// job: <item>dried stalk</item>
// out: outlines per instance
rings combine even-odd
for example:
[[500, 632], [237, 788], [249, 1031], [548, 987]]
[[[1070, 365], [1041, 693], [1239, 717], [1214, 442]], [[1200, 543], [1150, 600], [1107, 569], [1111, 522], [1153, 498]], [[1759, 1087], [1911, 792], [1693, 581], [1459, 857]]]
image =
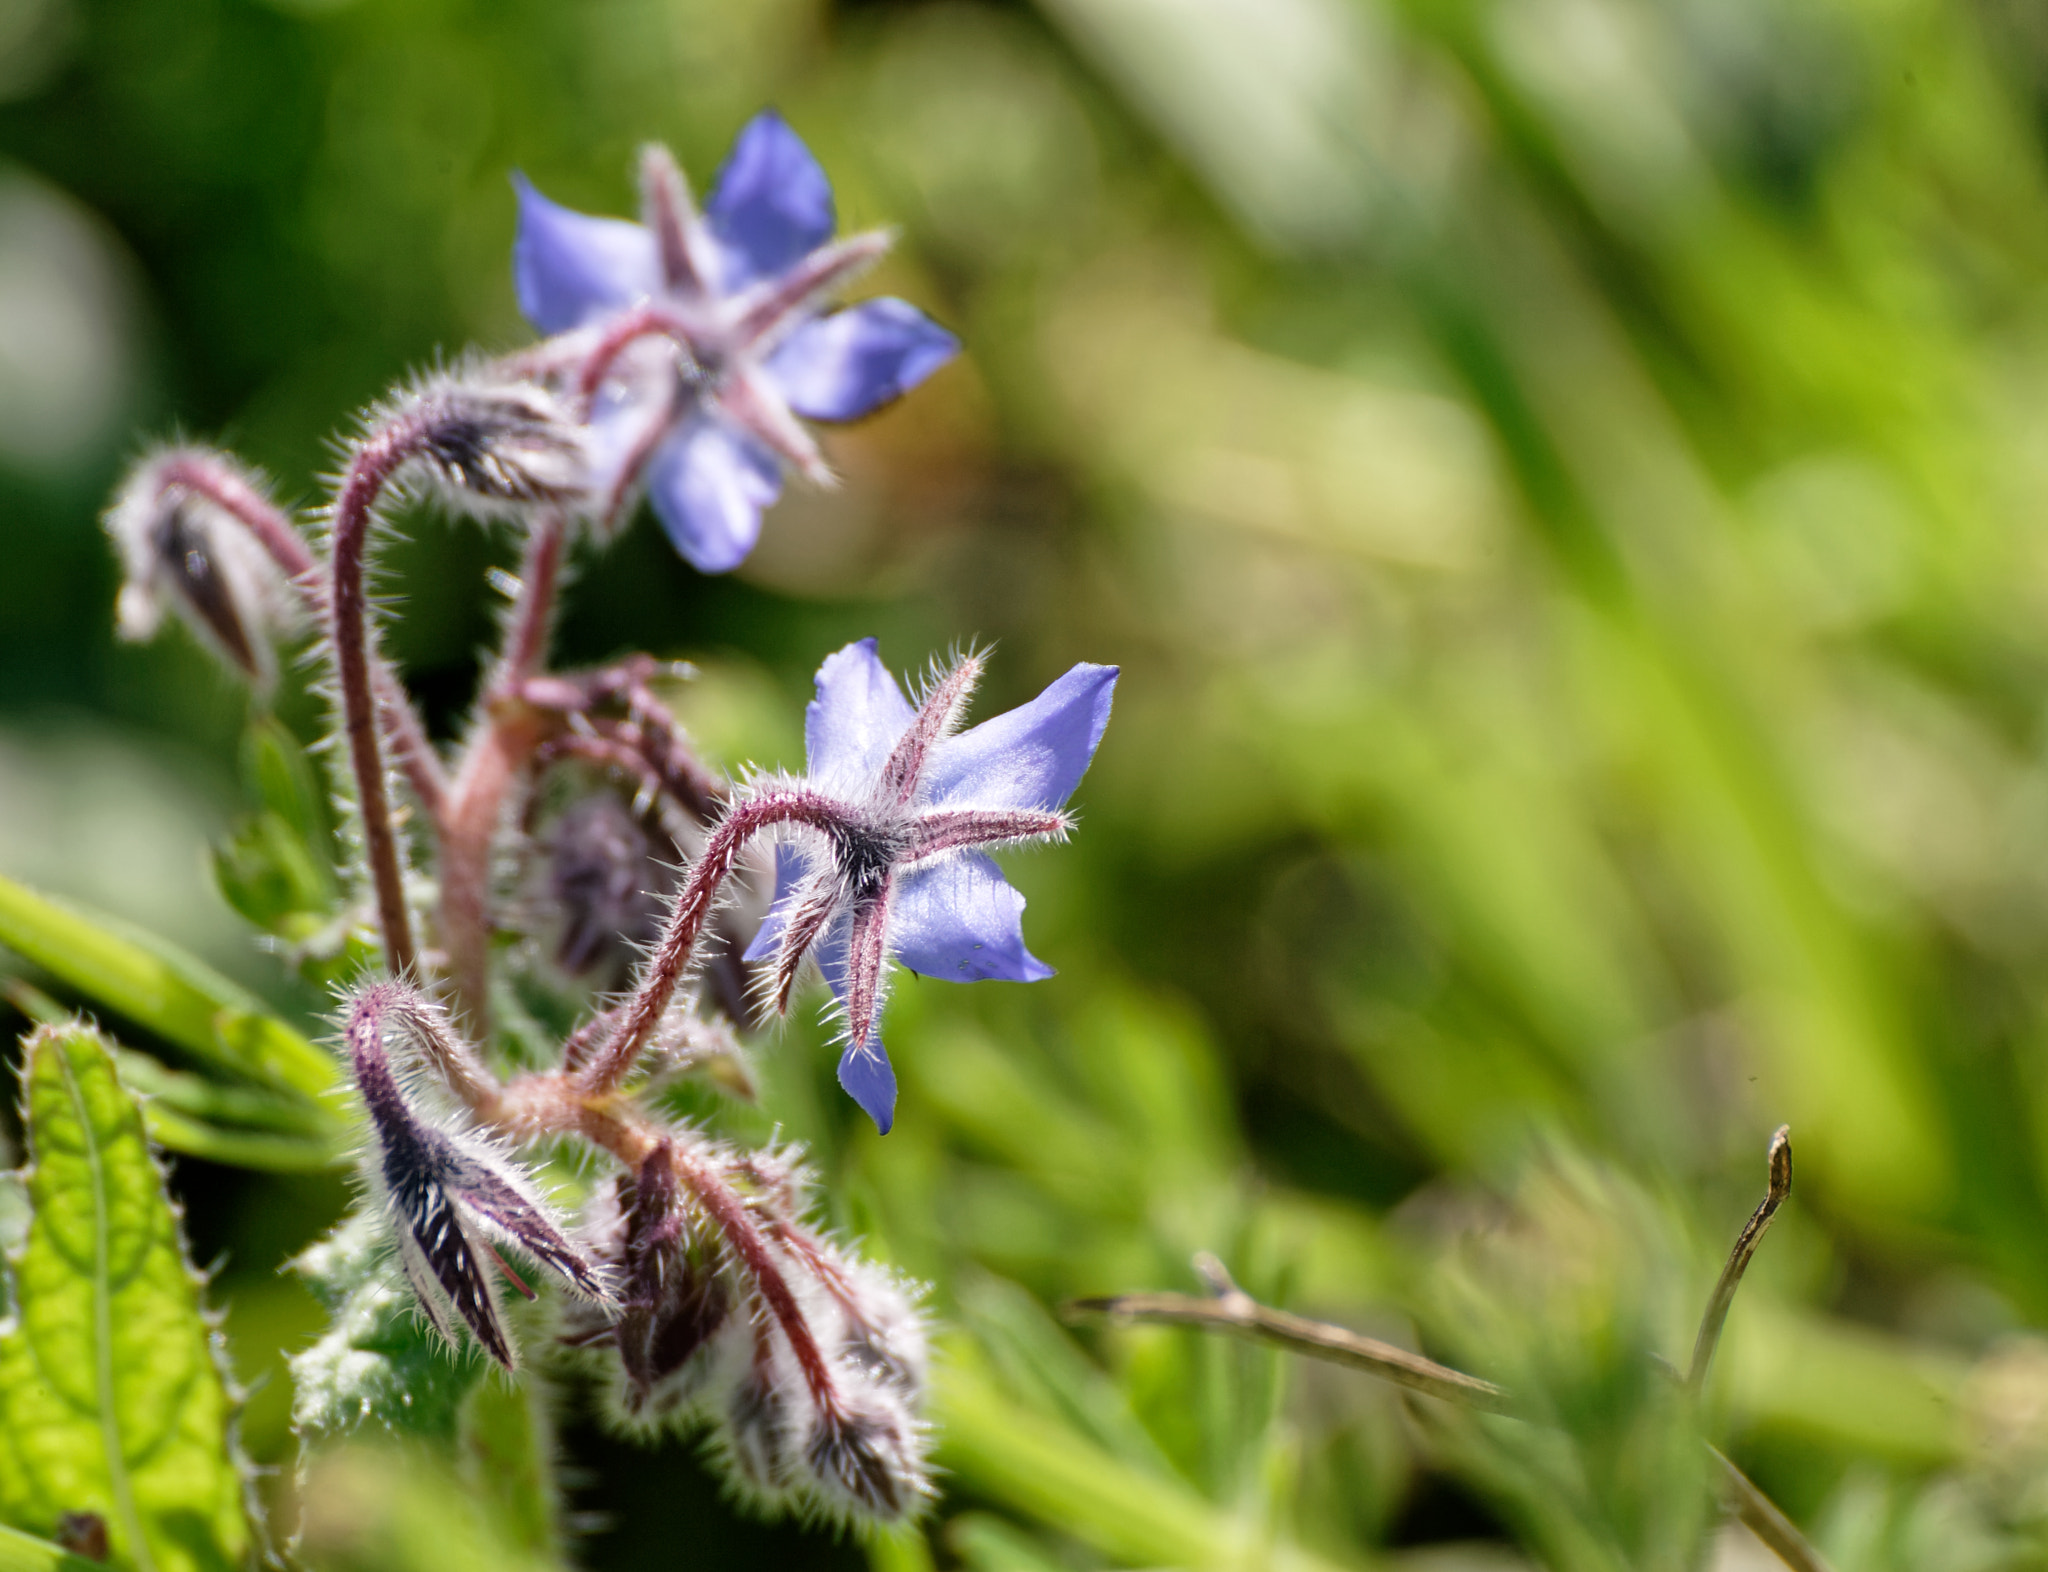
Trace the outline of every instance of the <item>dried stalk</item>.
[[[1263, 1305], [1239, 1288], [1215, 1258], [1203, 1253], [1194, 1264], [1212, 1291], [1208, 1297], [1171, 1293], [1143, 1293], [1078, 1299], [1064, 1307], [1067, 1315], [1100, 1314], [1125, 1322], [1177, 1325], [1225, 1333], [1358, 1370], [1426, 1396], [1471, 1409], [1538, 1423], [1504, 1387], [1334, 1324], [1311, 1320]], [[1717, 1284], [1698, 1333], [1692, 1369], [1683, 1384], [1695, 1393], [1709, 1364], [1740, 1280], [1777, 1208], [1790, 1193], [1791, 1174], [1789, 1128], [1778, 1129], [1769, 1148], [1769, 1190], [1742, 1231]], [[1827, 1562], [1786, 1515], [1719, 1448], [1708, 1446], [1723, 1505], [1793, 1572], [1831, 1572]]]

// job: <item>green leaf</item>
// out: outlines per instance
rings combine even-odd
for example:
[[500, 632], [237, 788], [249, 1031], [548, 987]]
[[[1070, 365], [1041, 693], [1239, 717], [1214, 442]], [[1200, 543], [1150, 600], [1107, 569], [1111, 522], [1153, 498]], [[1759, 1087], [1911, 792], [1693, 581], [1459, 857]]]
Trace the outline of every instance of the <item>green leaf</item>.
[[57, 1544], [0, 1525], [0, 1572], [93, 1572], [100, 1564], [72, 1554]]
[[94, 1512], [106, 1520], [117, 1562], [145, 1572], [213, 1572], [240, 1564], [251, 1543], [242, 1476], [228, 1443], [232, 1401], [218, 1361], [219, 1345], [200, 1308], [200, 1280], [185, 1260], [172, 1207], [147, 1143], [136, 1101], [118, 1082], [110, 1045], [89, 1026], [42, 1027], [25, 1039], [24, 1077], [32, 1216], [25, 1244], [13, 1258], [17, 1316], [0, 1341], [0, 1518], [47, 1535], [67, 1512]]
[[324, 922], [334, 903], [335, 891], [331, 875], [282, 816], [266, 811], [239, 819], [226, 842], [213, 848], [212, 859], [216, 885], [231, 907], [250, 922], [272, 933], [284, 932], [294, 938]]
[[144, 1108], [149, 1134], [162, 1148], [223, 1165], [277, 1173], [299, 1173], [328, 1171], [345, 1165], [351, 1154], [345, 1137], [328, 1138], [219, 1127], [155, 1103]]
[[295, 1428], [309, 1445], [343, 1435], [371, 1421], [395, 1433], [455, 1441], [463, 1403], [485, 1372], [483, 1361], [472, 1350], [450, 1351], [419, 1315], [377, 1217], [360, 1212], [343, 1223], [331, 1237], [303, 1253], [294, 1265], [334, 1315], [333, 1326], [317, 1343], [292, 1359]]
[[206, 1066], [281, 1089], [316, 1095], [337, 1084], [337, 1068], [329, 1056], [265, 1009], [261, 1002], [195, 958], [152, 936], [0, 877], [0, 942], [79, 992], [187, 1051]]
[[460, 1456], [462, 1471], [478, 1498], [486, 1503], [500, 1536], [550, 1564], [561, 1560], [560, 1496], [555, 1476], [553, 1426], [545, 1396], [527, 1375], [510, 1379], [495, 1375], [474, 1385], [460, 1415]]
[[325, 847], [328, 830], [323, 794], [316, 773], [296, 737], [271, 715], [253, 718], [243, 736], [240, 761], [243, 777], [266, 811], [277, 816], [306, 846]]

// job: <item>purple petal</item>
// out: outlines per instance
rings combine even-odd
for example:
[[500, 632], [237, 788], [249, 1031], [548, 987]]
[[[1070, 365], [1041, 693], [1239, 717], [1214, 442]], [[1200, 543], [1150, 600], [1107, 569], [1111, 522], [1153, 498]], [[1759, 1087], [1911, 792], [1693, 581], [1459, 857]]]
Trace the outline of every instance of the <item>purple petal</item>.
[[646, 479], [650, 502], [679, 553], [702, 573], [724, 573], [740, 565], [758, 539], [761, 511], [778, 497], [782, 478], [774, 456], [702, 411], [686, 420], [659, 448], [648, 466]]
[[792, 905], [795, 889], [811, 872], [810, 859], [800, 847], [782, 845], [775, 847], [774, 891], [770, 908], [742, 957], [748, 964], [773, 960]]
[[909, 391], [959, 352], [958, 338], [905, 302], [885, 296], [801, 325], [770, 357], [766, 369], [796, 413], [815, 419], [841, 421], [856, 419]]
[[927, 774], [927, 801], [933, 805], [1056, 809], [1073, 793], [1094, 754], [1108, 722], [1118, 667], [1080, 663], [1064, 674], [1032, 701], [947, 740], [936, 749]]
[[643, 227], [622, 220], [590, 217], [567, 209], [542, 196], [520, 175], [513, 176], [520, 211], [513, 253], [514, 285], [522, 312], [544, 335], [566, 331], [653, 294], [661, 280], [653, 239]]
[[801, 140], [774, 111], [762, 111], [742, 130], [721, 172], [706, 210], [725, 265], [720, 284], [727, 294], [781, 272], [830, 238], [837, 224], [828, 178]]
[[892, 1127], [897, 1088], [895, 1078], [886, 1051], [876, 1038], [864, 1048], [849, 1046], [842, 1055], [838, 1069], [839, 1083], [873, 1119], [880, 1134], [887, 1135]]
[[874, 638], [849, 645], [825, 659], [817, 674], [815, 699], [807, 706], [805, 728], [808, 771], [813, 780], [829, 788], [856, 793], [866, 789], [915, 715], [895, 680], [878, 659]]
[[891, 915], [890, 942], [899, 962], [923, 976], [961, 982], [996, 979], [1024, 982], [1043, 980], [1055, 973], [1026, 950], [1020, 926], [1026, 899], [1011, 886], [987, 856], [969, 851], [913, 870], [901, 877]]

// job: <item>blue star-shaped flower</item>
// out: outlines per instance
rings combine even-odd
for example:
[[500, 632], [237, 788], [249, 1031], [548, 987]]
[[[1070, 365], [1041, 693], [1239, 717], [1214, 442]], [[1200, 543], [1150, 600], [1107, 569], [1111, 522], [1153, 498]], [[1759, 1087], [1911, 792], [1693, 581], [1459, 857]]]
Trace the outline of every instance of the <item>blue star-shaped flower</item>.
[[1072, 824], [1063, 807], [1091, 761], [1108, 721], [1118, 668], [1079, 663], [1029, 703], [963, 732], [954, 731], [982, 666], [971, 656], [936, 681], [915, 710], [877, 657], [873, 639], [848, 646], [824, 661], [806, 717], [808, 777], [796, 788], [822, 805], [814, 828], [778, 848], [775, 903], [745, 958], [773, 962], [770, 989], [783, 1007], [805, 956], [815, 955], [844, 1015], [846, 1040], [839, 1080], [886, 1134], [894, 1116], [895, 1080], [877, 1030], [889, 956], [922, 975], [960, 981], [1037, 981], [1053, 973], [1026, 949], [1020, 927], [1024, 901], [981, 848], [1064, 836]]
[[[758, 538], [761, 511], [779, 496], [783, 462], [823, 482], [830, 473], [799, 417], [830, 421], [853, 420], [910, 390], [959, 351], [955, 337], [902, 300], [881, 297], [821, 316], [824, 301], [886, 250], [890, 239], [879, 231], [832, 242], [836, 221], [830, 185], [805, 145], [775, 113], [763, 111], [743, 129], [701, 215], [668, 153], [653, 148], [643, 157], [644, 224], [586, 216], [548, 201], [520, 177], [514, 278], [521, 309], [542, 333], [583, 332], [582, 390], [589, 399], [596, 446], [614, 475], [609, 510], [615, 513], [640, 480], [678, 552], [703, 572], [725, 572], [742, 562]], [[681, 352], [658, 362], [643, 352], [650, 336], [666, 338]]]

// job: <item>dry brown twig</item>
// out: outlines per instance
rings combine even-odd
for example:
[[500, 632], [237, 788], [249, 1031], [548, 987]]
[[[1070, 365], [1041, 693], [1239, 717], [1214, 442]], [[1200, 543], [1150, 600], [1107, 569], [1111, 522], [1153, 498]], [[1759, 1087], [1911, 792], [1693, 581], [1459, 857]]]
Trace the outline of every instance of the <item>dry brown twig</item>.
[[[1205, 1297], [1174, 1293], [1142, 1293], [1078, 1299], [1064, 1307], [1068, 1317], [1100, 1313], [1120, 1321], [1175, 1325], [1226, 1333], [1358, 1370], [1422, 1395], [1470, 1409], [1535, 1422], [1505, 1388], [1407, 1350], [1330, 1323], [1311, 1320], [1260, 1303], [1236, 1285], [1220, 1261], [1205, 1252], [1195, 1257], [1195, 1266], [1211, 1293]], [[1770, 1140], [1768, 1192], [1742, 1230], [1712, 1293], [1697, 1336], [1691, 1368], [1681, 1379], [1688, 1392], [1696, 1395], [1710, 1365], [1736, 1290], [1762, 1237], [1791, 1188], [1790, 1127], [1780, 1127]], [[1792, 1522], [1723, 1452], [1707, 1445], [1723, 1505], [1793, 1572], [1831, 1572], [1827, 1562]]]

